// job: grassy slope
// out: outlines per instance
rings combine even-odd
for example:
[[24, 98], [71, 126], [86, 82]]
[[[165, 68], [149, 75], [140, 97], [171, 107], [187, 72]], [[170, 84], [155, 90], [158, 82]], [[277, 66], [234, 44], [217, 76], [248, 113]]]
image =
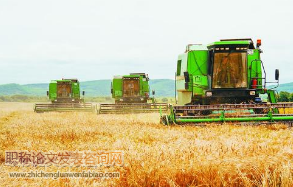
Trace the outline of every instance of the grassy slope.
[[276, 89], [279, 91], [286, 91], [292, 93], [293, 91], [293, 83], [285, 83], [287, 84], [282, 84]]

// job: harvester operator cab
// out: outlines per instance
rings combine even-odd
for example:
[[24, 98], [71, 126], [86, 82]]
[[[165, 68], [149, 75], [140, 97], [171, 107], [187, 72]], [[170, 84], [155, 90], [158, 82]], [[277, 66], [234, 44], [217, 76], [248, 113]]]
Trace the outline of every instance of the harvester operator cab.
[[[113, 80], [111, 83], [111, 90], [112, 98], [116, 99], [115, 100], [115, 103], [147, 103], [149, 99], [150, 101], [150, 96], [151, 92], [149, 86], [149, 79], [148, 74], [144, 73], [131, 73], [128, 75], [118, 76], [114, 76]], [[153, 95], [156, 93], [152, 91]]]
[[209, 53], [210, 60], [209, 65], [210, 75], [212, 78], [212, 86], [211, 84], [212, 89], [223, 89], [248, 88], [247, 72], [248, 74], [247, 61], [247, 50], [249, 50], [249, 46], [247, 44], [229, 45], [224, 43], [221, 45], [213, 44], [215, 45], [210, 46]]
[[47, 91], [47, 95], [53, 104], [54, 103], [76, 103], [83, 102], [83, 99], [81, 99], [81, 95], [85, 96], [85, 92], [83, 90], [81, 93], [80, 89], [80, 85], [78, 80], [76, 79], [66, 79], [62, 78], [61, 80], [52, 80], [49, 85], [49, 91]]
[[264, 65], [260, 57], [262, 51], [260, 48], [261, 44], [261, 40], [257, 40], [256, 46], [250, 38], [246, 39], [226, 39], [214, 42], [208, 45], [196, 44], [191, 44], [187, 46], [185, 53], [178, 56], [176, 78], [176, 87], [179, 104], [202, 104], [225, 103], [248, 103], [259, 102], [260, 94], [266, 94], [269, 90], [265, 88], [267, 83], [279, 83], [279, 70], [275, 70], [275, 82], [267, 82], [266, 77], [266, 72], [264, 68]]
[[256, 123], [275, 124], [276, 122], [292, 124], [293, 120], [293, 114], [286, 108], [292, 108], [292, 103], [277, 103], [274, 87], [265, 88], [267, 83], [279, 83], [279, 69], [275, 70], [275, 81], [269, 82], [266, 79], [266, 72], [260, 56], [262, 52], [260, 48], [261, 44], [261, 40], [257, 40], [256, 46], [251, 39], [229, 39], [217, 41], [207, 45], [195, 44], [188, 45], [186, 51], [178, 56], [177, 65], [177, 70], [175, 78], [175, 98], [178, 99], [177, 105], [170, 107], [170, 115], [161, 115], [161, 120], [165, 125], [174, 124], [193, 123], [197, 124], [204, 123], [220, 123], [224, 122], [241, 123]]

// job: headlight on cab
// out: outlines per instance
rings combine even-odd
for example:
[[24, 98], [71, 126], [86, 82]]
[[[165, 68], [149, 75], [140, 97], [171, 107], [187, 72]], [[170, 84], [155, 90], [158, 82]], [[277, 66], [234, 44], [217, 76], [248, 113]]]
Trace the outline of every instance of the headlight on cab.
[[256, 95], [255, 91], [250, 91], [250, 95]]
[[206, 91], [206, 96], [209, 97], [213, 96], [212, 95], [212, 92], [208, 91], [207, 93]]

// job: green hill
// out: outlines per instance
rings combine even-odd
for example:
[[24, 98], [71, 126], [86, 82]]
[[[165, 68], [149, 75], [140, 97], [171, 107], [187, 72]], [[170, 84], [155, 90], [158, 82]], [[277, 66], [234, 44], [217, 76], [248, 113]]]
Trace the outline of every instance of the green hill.
[[293, 81], [292, 83], [288, 83], [282, 84], [276, 89], [279, 91], [286, 91], [292, 93], [293, 93]]
[[[0, 85], [0, 95], [21, 95], [46, 96], [46, 92], [48, 89], [48, 84], [44, 83], [39, 83], [41, 84], [30, 84], [24, 85], [14, 84], [10, 84]], [[93, 81], [89, 81], [81, 82], [81, 90], [86, 92], [87, 97], [88, 96], [110, 96], [111, 94], [110, 95], [111, 80], [97, 80]], [[151, 89], [156, 91], [156, 96], [166, 96], [170, 97], [174, 96], [174, 80], [168, 79], [153, 79], [155, 80], [150, 80], [150, 85]]]
[[[40, 96], [46, 96], [46, 92], [48, 89], [48, 84], [44, 83], [38, 84], [28, 84], [24, 85], [14, 84], [10, 84], [0, 85], [0, 95], [17, 95]], [[111, 80], [96, 80], [94, 81], [89, 81], [81, 82], [81, 90], [86, 92], [86, 96], [110, 96], [110, 90]], [[154, 79], [150, 80], [150, 84], [151, 90], [156, 90], [156, 96], [161, 97], [174, 97], [174, 80], [168, 79]], [[279, 91], [285, 91], [293, 93], [293, 82], [291, 83], [282, 84], [276, 89]]]

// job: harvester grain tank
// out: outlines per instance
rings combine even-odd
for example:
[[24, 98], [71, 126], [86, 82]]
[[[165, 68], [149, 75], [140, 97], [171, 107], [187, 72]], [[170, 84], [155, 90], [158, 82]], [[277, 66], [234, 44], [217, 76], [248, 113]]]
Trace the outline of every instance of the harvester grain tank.
[[[47, 95], [51, 103], [43, 103], [35, 104], [34, 109], [35, 112], [41, 112], [60, 111], [58, 112], [67, 111], [94, 111], [94, 108], [91, 103], [85, 103], [83, 98], [81, 97], [80, 84], [78, 80], [76, 79], [64, 79], [60, 80], [52, 80], [49, 85], [49, 91], [47, 91]], [[82, 94], [84, 97], [85, 93], [83, 90]]]
[[111, 91], [112, 97], [115, 101], [115, 104], [100, 104], [99, 113], [131, 113], [150, 112], [167, 111], [167, 103], [156, 103], [154, 97], [155, 92], [153, 90], [152, 93], [153, 97], [150, 97], [150, 93], [149, 78], [147, 74], [143, 73], [131, 73], [130, 75], [118, 76], [114, 76], [113, 80], [111, 84]]
[[[228, 39], [219, 41], [206, 45], [188, 45], [185, 52], [178, 56], [176, 78], [176, 86], [178, 101], [177, 105], [171, 107], [169, 115], [165, 115], [161, 117], [161, 121], [165, 124], [180, 123], [239, 122], [256, 122], [260, 123], [287, 122], [291, 123], [293, 120], [293, 116], [288, 109], [293, 107], [293, 103], [277, 103], [274, 89], [279, 85], [279, 70], [275, 70], [275, 81], [269, 83], [267, 80], [263, 62], [260, 57], [262, 51], [260, 48], [261, 44], [261, 40], [257, 40], [256, 46], [251, 39]], [[266, 85], [273, 82], [276, 86], [270, 89]], [[266, 103], [262, 100], [266, 96]]]

